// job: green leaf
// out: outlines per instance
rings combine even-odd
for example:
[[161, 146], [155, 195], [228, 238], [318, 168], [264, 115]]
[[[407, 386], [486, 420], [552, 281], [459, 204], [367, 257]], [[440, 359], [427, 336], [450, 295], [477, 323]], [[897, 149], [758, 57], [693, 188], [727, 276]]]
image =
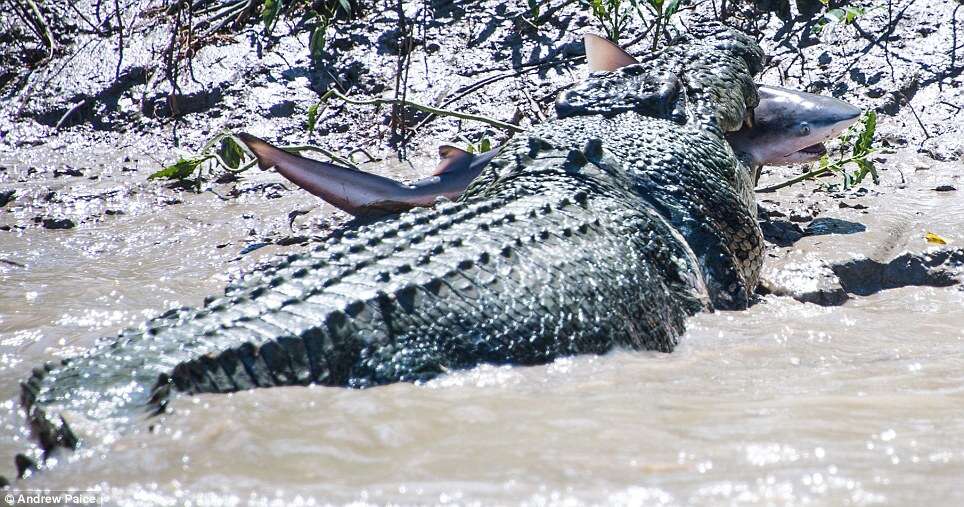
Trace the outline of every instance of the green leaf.
[[840, 8], [834, 8], [825, 13], [824, 17], [830, 21], [835, 22], [841, 22], [845, 18], [846, 14], [844, 10]]
[[865, 113], [863, 121], [864, 128], [858, 137], [857, 141], [854, 146], [854, 155], [868, 153], [871, 149], [877, 121], [876, 112], [872, 110], [870, 110]]
[[677, 12], [681, 2], [680, 0], [670, 0], [666, 6], [663, 15], [666, 20], [668, 20]]
[[277, 20], [278, 15], [281, 9], [282, 4], [280, 3], [284, 0], [264, 0], [261, 14], [261, 18], [265, 28], [264, 35], [270, 35]]
[[859, 169], [858, 173], [855, 179], [858, 183], [864, 179], [866, 175], [870, 174], [874, 183], [879, 185], [879, 176], [873, 163], [866, 159], [858, 159], [853, 161], [858, 165]]
[[245, 151], [237, 143], [232, 137], [224, 137], [220, 142], [217, 154], [229, 170], [236, 170], [240, 168], [246, 157]]
[[319, 105], [320, 106], [322, 102], [318, 102], [309, 107], [307, 113], [307, 129], [309, 133], [313, 133], [315, 129], [317, 121]]
[[326, 32], [329, 24], [326, 22], [315, 27], [312, 32], [309, 41], [309, 50], [312, 57], [319, 58], [323, 53], [326, 43]]
[[480, 148], [479, 153], [490, 151], [491, 149], [491, 141], [487, 138], [483, 138], [480, 144]]
[[540, 4], [539, 0], [527, 0], [528, 5], [530, 12], [531, 17], [534, 19], [539, 17], [540, 13]]
[[864, 14], [866, 10], [860, 7], [848, 6], [844, 8], [845, 13], [844, 22], [845, 24], [849, 24], [853, 22], [858, 17]]
[[180, 158], [177, 162], [167, 167], [148, 176], [149, 180], [161, 179], [174, 180], [183, 180], [189, 178], [199, 166], [210, 158], [209, 156], [200, 156], [198, 157]]
[[351, 14], [352, 10], [351, 4], [350, 4], [349, 0], [339, 0], [339, 4], [342, 10], [347, 14]]
[[864, 159], [856, 159], [852, 161], [857, 165], [858, 169], [855, 173], [853, 179], [854, 183], [858, 183], [862, 181], [866, 175], [870, 172], [867, 166], [869, 162]]

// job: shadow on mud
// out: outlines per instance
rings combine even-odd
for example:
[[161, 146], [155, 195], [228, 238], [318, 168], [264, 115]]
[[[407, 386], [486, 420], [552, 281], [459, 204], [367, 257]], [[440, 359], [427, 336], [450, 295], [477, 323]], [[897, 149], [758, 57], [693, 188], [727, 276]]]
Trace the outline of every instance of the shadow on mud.
[[865, 258], [853, 260], [832, 266], [833, 272], [839, 279], [841, 285], [849, 293], [865, 296], [884, 290], [908, 286], [925, 286], [944, 287], [959, 284], [964, 273], [964, 249], [949, 249], [926, 253], [906, 253], [886, 263]]

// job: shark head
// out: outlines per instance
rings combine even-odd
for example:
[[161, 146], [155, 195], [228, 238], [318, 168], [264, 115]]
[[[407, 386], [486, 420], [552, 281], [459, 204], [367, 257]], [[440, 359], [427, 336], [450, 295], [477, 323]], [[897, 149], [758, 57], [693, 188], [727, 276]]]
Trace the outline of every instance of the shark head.
[[856, 121], [862, 113], [861, 109], [835, 98], [767, 85], [758, 85], [760, 103], [748, 118], [745, 126], [741, 130], [727, 134], [727, 139], [734, 151], [748, 158], [754, 166], [769, 165], [785, 165], [817, 160], [827, 152], [823, 142], [835, 138]]

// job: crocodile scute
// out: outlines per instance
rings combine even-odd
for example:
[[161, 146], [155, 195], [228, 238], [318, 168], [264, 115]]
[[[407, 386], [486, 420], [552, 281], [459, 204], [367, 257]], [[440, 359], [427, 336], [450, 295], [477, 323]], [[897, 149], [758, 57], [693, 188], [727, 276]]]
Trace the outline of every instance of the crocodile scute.
[[42, 458], [57, 449], [82, 445], [67, 420], [76, 415], [117, 427], [142, 423], [144, 414], [165, 412], [176, 393], [222, 393], [275, 386], [316, 384], [361, 388], [402, 381], [425, 381], [446, 372], [486, 363], [532, 365], [575, 354], [604, 353], [616, 347], [672, 352], [689, 316], [704, 310], [746, 308], [757, 281], [762, 260], [762, 239], [755, 215], [750, 170], [736, 159], [722, 134], [737, 128], [758, 99], [751, 78], [760, 68], [763, 54], [752, 39], [717, 24], [706, 24], [637, 65], [612, 73], [598, 73], [559, 99], [558, 117], [513, 138], [459, 199], [336, 233], [323, 243], [248, 274], [199, 308], [177, 308], [100, 343], [83, 355], [35, 369], [22, 386], [22, 400]]

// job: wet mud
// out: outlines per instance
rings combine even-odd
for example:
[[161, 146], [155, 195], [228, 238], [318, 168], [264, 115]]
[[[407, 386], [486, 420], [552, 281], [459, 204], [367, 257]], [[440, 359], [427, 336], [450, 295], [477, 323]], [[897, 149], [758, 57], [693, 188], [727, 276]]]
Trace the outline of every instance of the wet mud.
[[[739, 3], [729, 22], [757, 35], [773, 60], [759, 81], [833, 95], [879, 114], [876, 161], [882, 182], [844, 190], [835, 176], [757, 196], [769, 255], [757, 303], [747, 311], [696, 316], [679, 350], [669, 355], [628, 352], [569, 359], [534, 368], [479, 368], [420, 385], [397, 385], [362, 391], [319, 388], [289, 388], [178, 398], [173, 417], [145, 420], [141, 431], [126, 435], [103, 434], [94, 420], [75, 428], [91, 445], [58, 457], [50, 469], [15, 484], [17, 488], [94, 489], [116, 504], [178, 504], [189, 498], [218, 503], [434, 503], [803, 504], [959, 504], [964, 466], [964, 364], [960, 356], [964, 338], [964, 224], [962, 51], [955, 3], [904, 0], [879, 6], [850, 27], [827, 27], [819, 37], [811, 34], [814, 15], [794, 3], [786, 16]], [[345, 156], [362, 147], [378, 160], [361, 163], [365, 169], [400, 179], [418, 179], [433, 166], [438, 143], [500, 142], [506, 134], [480, 123], [334, 103], [321, 107], [315, 133], [305, 130], [307, 109], [332, 85], [358, 96], [394, 96], [528, 125], [548, 118], [555, 95], [583, 76], [581, 34], [597, 25], [578, 3], [550, 2], [535, 25], [525, 4], [443, 2], [376, 7], [330, 28], [324, 56], [310, 57], [306, 26], [283, 21], [269, 39], [254, 24], [199, 49], [173, 88], [160, 63], [169, 39], [170, 21], [148, 15], [152, 2], [132, 2], [121, 13], [128, 44], [120, 55], [115, 32], [77, 29], [54, 57], [20, 52], [0, 74], [0, 325], [0, 475], [15, 476], [12, 457], [31, 445], [17, 401], [18, 382], [42, 361], [78, 354], [96, 341], [176, 305], [194, 305], [271, 257], [301, 250], [344, 224], [349, 217], [265, 170], [210, 178], [199, 191], [146, 177], [227, 127], [286, 144], [313, 143]], [[703, 1], [681, 11], [678, 28], [713, 14], [715, 5]], [[645, 51], [650, 40], [636, 23], [622, 40], [632, 53]], [[802, 167], [768, 168], [764, 185], [795, 176]], [[106, 16], [82, 1], [77, 7], [91, 20]], [[398, 32], [402, 16], [412, 31]], [[947, 243], [927, 242], [927, 232]]]

